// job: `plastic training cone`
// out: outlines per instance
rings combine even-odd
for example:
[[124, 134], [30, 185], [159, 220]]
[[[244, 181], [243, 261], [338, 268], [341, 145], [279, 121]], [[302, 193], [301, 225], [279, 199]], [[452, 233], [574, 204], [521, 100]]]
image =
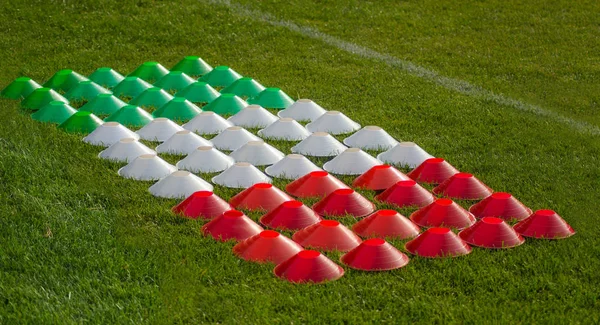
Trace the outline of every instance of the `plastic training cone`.
[[403, 181], [399, 181], [375, 197], [377, 201], [388, 203], [401, 207], [423, 207], [433, 202], [435, 198], [430, 192], [412, 180], [405, 180]]
[[269, 183], [257, 183], [239, 193], [231, 198], [229, 202], [235, 209], [260, 210], [270, 211], [282, 204], [284, 202], [293, 200], [292, 198], [282, 191]]
[[304, 249], [302, 247], [290, 239], [273, 230], [265, 230], [260, 233], [242, 241], [234, 246], [233, 249], [234, 254], [245, 260], [262, 263], [267, 262], [271, 262], [276, 264], [280, 264]]
[[143, 154], [136, 158], [124, 167], [118, 170], [118, 174], [123, 177], [126, 178], [144, 181], [158, 180], [169, 175], [177, 170], [177, 168], [162, 159], [155, 154]]
[[350, 133], [359, 130], [361, 127], [361, 125], [353, 121], [341, 112], [337, 111], [328, 111], [310, 123], [305, 126], [311, 132], [326, 132], [335, 135]]
[[104, 159], [121, 162], [125, 162], [127, 163], [131, 162], [138, 157], [145, 154], [156, 154], [156, 152], [143, 144], [134, 138], [123, 138], [106, 149], [99, 153], [98, 157]]
[[139, 95], [132, 99], [129, 103], [132, 105], [143, 107], [150, 107], [159, 108], [171, 101], [174, 97], [164, 90], [160, 88], [156, 87], [152, 87], [145, 90]]
[[183, 130], [177, 132], [160, 145], [155, 148], [158, 153], [167, 153], [177, 155], [187, 155], [195, 151], [198, 147], [203, 146], [212, 146], [211, 142], [192, 132], [188, 130]]
[[472, 225], [476, 222], [476, 218], [469, 212], [456, 203], [449, 199], [438, 199], [427, 206], [423, 207], [411, 214], [410, 219], [419, 226], [426, 227], [450, 227], [460, 229], [466, 228]]
[[181, 97], [185, 98], [191, 102], [196, 103], [209, 103], [216, 99], [216, 98], [220, 96], [220, 93], [208, 84], [202, 81], [198, 81], [189, 85], [176, 93], [174, 97]]
[[63, 96], [69, 100], [89, 100], [93, 99], [100, 94], [113, 94], [109, 90], [97, 84], [90, 80], [85, 80], [87, 81], [82, 81], [75, 86], [70, 89], [70, 90]]
[[236, 163], [218, 175], [212, 178], [213, 183], [230, 188], [248, 188], [257, 183], [271, 183], [271, 179], [254, 166], [248, 163], [243, 162], [239, 163]]
[[247, 143], [251, 141], [260, 141], [260, 139], [245, 129], [237, 126], [233, 126], [226, 129], [219, 134], [211, 140], [215, 147], [221, 150], [228, 150], [232, 151], [237, 149], [241, 147]]
[[273, 123], [278, 120], [278, 118], [262, 107], [257, 105], [249, 105], [233, 116], [228, 119], [232, 123], [237, 126], [241, 126], [247, 128], [252, 128], [265, 127]]
[[70, 69], [64, 69], [57, 72], [47, 81], [42, 85], [45, 87], [51, 88], [55, 90], [61, 90], [67, 92], [72, 88], [76, 86], [79, 82], [89, 80], [86, 77]]
[[459, 171], [443, 159], [441, 158], [431, 158], [426, 160], [420, 165], [407, 174], [410, 178], [418, 182], [440, 184], [455, 174], [459, 173]]
[[217, 240], [222, 241], [232, 240], [241, 241], [261, 233], [264, 229], [257, 224], [241, 212], [236, 210], [230, 210], [225, 212], [221, 215], [213, 219], [202, 227], [202, 231], [204, 235], [210, 236]]
[[236, 114], [249, 105], [239, 97], [233, 94], [226, 93], [222, 93], [219, 97], [214, 100], [203, 107], [203, 111], [211, 111], [216, 113], [220, 115], [231, 115]]
[[220, 172], [230, 167], [234, 164], [234, 159], [230, 157], [211, 146], [199, 146], [198, 148], [176, 164], [179, 169], [187, 170], [196, 173], [209, 173]]
[[511, 194], [503, 192], [495, 192], [480, 202], [475, 204], [470, 207], [469, 211], [478, 218], [489, 217], [497, 217], [506, 220], [522, 220], [528, 217], [532, 214], [532, 210], [527, 207], [511, 195]]
[[154, 83], [155, 86], [166, 90], [175, 91], [179, 91], [196, 82], [197, 81], [186, 74], [180, 71], [171, 71]]
[[336, 250], [346, 252], [356, 247], [361, 243], [361, 239], [350, 230], [336, 220], [323, 220], [300, 230], [293, 235], [293, 240], [304, 247], [308, 247], [324, 251], [332, 251]]
[[502, 219], [493, 217], [485, 217], [472, 226], [463, 230], [459, 233], [459, 237], [469, 244], [475, 246], [487, 248], [510, 248], [524, 244], [524, 239], [515, 230]]
[[126, 105], [106, 118], [105, 117], [104, 121], [109, 122], [117, 122], [128, 127], [140, 128], [146, 125], [152, 121], [153, 117], [147, 112], [141, 108], [133, 105]]
[[198, 219], [198, 218], [210, 220], [219, 216], [225, 212], [234, 209], [226, 201], [219, 197], [211, 191], [199, 191], [195, 192], [173, 208], [172, 211], [177, 214], [193, 219]]
[[233, 124], [217, 114], [213, 112], [202, 112], [197, 115], [191, 120], [187, 123], [183, 125], [184, 128], [200, 134], [217, 134], [222, 132], [228, 128], [233, 126]]
[[382, 161], [386, 163], [402, 166], [407, 166], [410, 168], [414, 168], [422, 164], [426, 160], [434, 157], [429, 154], [419, 146], [412, 142], [402, 142], [390, 149], [378, 155], [377, 158]]
[[323, 165], [323, 169], [330, 173], [344, 175], [360, 175], [375, 166], [382, 164], [382, 162], [371, 156], [367, 153], [358, 148], [348, 148], [337, 156]]
[[122, 125], [116, 122], [106, 122], [99, 126], [92, 132], [83, 139], [83, 141], [90, 144], [99, 146], [108, 147], [121, 140], [121, 139], [128, 138], [139, 139], [139, 136], [134, 132], [128, 129]]
[[115, 87], [118, 84], [124, 79], [124, 76], [119, 73], [111, 68], [107, 67], [102, 67], [97, 69], [91, 74], [87, 77], [92, 81], [101, 86], [109, 88]]
[[285, 141], [298, 141], [303, 140], [310, 136], [311, 133], [309, 131], [296, 121], [290, 118], [282, 118], [275, 121], [263, 129], [260, 130], [256, 133], [260, 136], [266, 139], [280, 140]]
[[110, 115], [114, 113], [123, 107], [129, 105], [117, 97], [111, 94], [100, 94], [89, 101], [78, 110], [83, 111], [88, 111], [94, 114], [99, 115]]
[[369, 238], [373, 237], [405, 239], [416, 237], [420, 232], [420, 228], [407, 218], [403, 216], [395, 210], [378, 210], [365, 218], [354, 224], [352, 228], [355, 233], [362, 237]]
[[293, 283], [319, 283], [337, 280], [343, 276], [345, 270], [317, 251], [311, 250], [303, 250], [289, 259], [276, 266], [273, 273], [278, 277]]
[[12, 99], [22, 99], [30, 95], [35, 89], [41, 88], [43, 87], [30, 78], [22, 76], [17, 78], [0, 92], [0, 97]]
[[374, 166], [356, 178], [351, 185], [354, 187], [378, 191], [387, 189], [397, 183], [398, 181], [409, 180], [410, 178], [403, 173], [392, 166], [383, 164]]
[[148, 82], [152, 83], [157, 81], [170, 72], [163, 66], [157, 62], [151, 61], [147, 61], [149, 62], [145, 62], [139, 66], [132, 72], [128, 75], [138, 77]]
[[103, 124], [103, 121], [90, 112], [78, 111], [72, 115], [66, 120], [57, 127], [71, 133], [82, 133], [87, 134], [92, 132], [99, 126]]
[[243, 77], [228, 66], [218, 66], [203, 76], [201, 80], [206, 82], [214, 87], [226, 87], [230, 85], [234, 82]]
[[567, 222], [563, 219], [553, 210], [538, 210], [529, 217], [521, 221], [514, 226], [514, 229], [523, 236], [541, 239], [560, 239], [569, 237], [575, 234], [575, 232]]
[[186, 56], [180, 61], [171, 68], [171, 71], [181, 71], [191, 76], [201, 76], [211, 71], [213, 68], [201, 58], [197, 56]]
[[118, 84], [113, 88], [113, 95], [117, 96], [130, 97], [134, 98], [138, 96], [145, 90], [153, 87], [152, 84], [145, 81], [140, 78], [133, 76], [129, 76], [125, 78]]
[[184, 131], [184, 129], [180, 126], [174, 122], [166, 118], [156, 118], [136, 132], [140, 137], [142, 139], [150, 141], [163, 142], [169, 139], [176, 133], [180, 131]]
[[31, 115], [32, 119], [42, 122], [46, 122], [50, 123], [61, 124], [65, 121], [71, 116], [78, 111], [67, 104], [61, 101], [52, 101]]
[[435, 194], [439, 194], [449, 198], [469, 200], [477, 200], [485, 198], [489, 196], [493, 193], [493, 190], [491, 189], [482, 182], [473, 176], [472, 174], [460, 172], [454, 175], [436, 187], [431, 191]]
[[49, 103], [53, 101], [61, 101], [68, 104], [69, 102], [67, 99], [54, 90], [50, 88], [37, 88], [21, 101], [21, 107], [26, 109], [33, 110], [38, 110]]
[[261, 140], [257, 141], [250, 141], [234, 151], [229, 155], [237, 162], [248, 162], [255, 166], [273, 165], [284, 158], [284, 154], [275, 148]]
[[339, 189], [349, 189], [349, 187], [341, 181], [336, 178], [325, 171], [313, 171], [290, 183], [286, 187], [286, 191], [293, 196], [301, 198], [312, 197], [324, 197]]
[[281, 203], [280, 205], [268, 212], [260, 218], [260, 222], [267, 227], [284, 230], [299, 230], [321, 221], [321, 217], [315, 212], [301, 202], [294, 200]]
[[323, 216], [341, 216], [350, 215], [356, 217], [360, 217], [365, 216], [371, 213], [375, 210], [375, 205], [358, 193], [351, 189], [337, 189], [312, 206], [314, 211]]
[[357, 132], [346, 138], [343, 141], [344, 144], [350, 147], [355, 147], [360, 148], [364, 150], [387, 150], [396, 146], [399, 142], [392, 137], [384, 130], [378, 126], [366, 126]]
[[254, 97], [248, 99], [248, 104], [254, 104], [259, 105], [266, 108], [272, 109], [276, 109], [281, 110], [286, 108], [294, 103], [293, 99], [281, 90], [280, 88], [267, 88], [262, 91]]
[[323, 132], [315, 132], [290, 149], [294, 153], [302, 154], [306, 156], [325, 157], [336, 156], [348, 148], [330, 135], [330, 134]]
[[414, 239], [406, 243], [405, 247], [407, 251], [414, 255], [430, 258], [455, 257], [468, 254], [472, 251], [468, 244], [461, 239], [448, 228], [430, 228]]
[[265, 87], [253, 79], [248, 77], [244, 77], [237, 80], [227, 87], [221, 90], [222, 93], [231, 93], [241, 97], [251, 98], [256, 96], [265, 89]]
[[154, 117], [163, 117], [168, 118], [175, 121], [186, 122], [192, 119], [201, 112], [201, 109], [189, 101], [184, 98], [179, 97], [176, 97], [152, 113]]
[[301, 155], [297, 154], [289, 154], [271, 166], [270, 166], [265, 169], [265, 173], [270, 176], [278, 178], [289, 179], [297, 179], [313, 171], [320, 171], [321, 169], [305, 157]]
[[293, 104], [289, 106], [285, 109], [278, 112], [278, 116], [282, 118], [291, 118], [297, 121], [313, 121], [315, 120], [327, 111], [310, 99], [299, 99]]
[[364, 241], [358, 246], [341, 257], [340, 261], [344, 264], [352, 268], [365, 271], [383, 271], [397, 269], [402, 267], [408, 264], [409, 260], [408, 256], [401, 252], [393, 246], [388, 243], [384, 240], [379, 238], [373, 238]]
[[188, 197], [198, 191], [213, 191], [213, 186], [201, 178], [187, 171], [176, 171], [161, 179], [149, 188], [150, 193], [156, 197], [169, 198], [176, 198], [183, 199]]

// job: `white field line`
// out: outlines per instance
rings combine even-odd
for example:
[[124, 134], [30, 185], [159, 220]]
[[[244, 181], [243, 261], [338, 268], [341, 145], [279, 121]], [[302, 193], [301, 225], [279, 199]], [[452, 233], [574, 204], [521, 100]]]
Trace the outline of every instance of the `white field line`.
[[592, 124], [567, 117], [553, 111], [509, 97], [501, 95], [459, 79], [444, 76], [435, 71], [401, 59], [334, 37], [311, 27], [300, 25], [290, 21], [280, 20], [268, 13], [252, 9], [242, 5], [234, 3], [228, 0], [210, 0], [211, 4], [221, 5], [231, 8], [233, 13], [264, 22], [277, 27], [283, 27], [313, 39], [319, 40], [331, 46], [362, 57], [383, 62], [390, 66], [404, 71], [409, 74], [434, 83], [450, 90], [479, 99], [489, 101], [499, 105], [535, 114], [552, 120], [568, 126], [581, 133], [592, 135], [600, 135], [600, 128]]

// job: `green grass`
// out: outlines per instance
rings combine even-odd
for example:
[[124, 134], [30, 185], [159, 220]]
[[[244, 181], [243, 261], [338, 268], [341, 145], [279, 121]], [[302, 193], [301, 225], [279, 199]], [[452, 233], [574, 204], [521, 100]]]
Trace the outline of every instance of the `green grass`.
[[[294, 98], [312, 98], [326, 108], [339, 110], [364, 125], [377, 124], [399, 139], [415, 141], [432, 154], [443, 157], [459, 169], [473, 173], [497, 191], [509, 191], [533, 209], [550, 208], [559, 212], [578, 232], [573, 238], [557, 241], [529, 240], [519, 248], [499, 251], [476, 249], [468, 256], [453, 259], [431, 260], [414, 257], [404, 269], [372, 274], [348, 269], [340, 280], [322, 285], [293, 285], [272, 276], [272, 266], [245, 262], [231, 254], [232, 243], [218, 243], [199, 234], [200, 222], [175, 217], [169, 210], [178, 201], [154, 198], [147, 190], [151, 183], [124, 180], [115, 173], [121, 165], [96, 158], [100, 149], [83, 143], [80, 136], [62, 133], [53, 126], [36, 122], [20, 110], [18, 101], [0, 100], [0, 323], [286, 323], [431, 322], [596, 323], [600, 320], [600, 259], [600, 228], [597, 217], [600, 142], [597, 136], [586, 135], [546, 118], [450, 91], [377, 61], [365, 59], [279, 27], [242, 16], [224, 6], [195, 1], [173, 4], [159, 1], [107, 2], [46, 1], [35, 4], [7, 3], [0, 7], [0, 88], [22, 74], [42, 82], [63, 67], [87, 74], [104, 65], [126, 74], [145, 61], [156, 60], [168, 68], [187, 55], [199, 55], [214, 66], [225, 64], [267, 86], [278, 86]], [[600, 121], [597, 113], [598, 45], [596, 41], [598, 3], [574, 2], [523, 5], [502, 1], [443, 4], [435, 1], [351, 3], [298, 1], [289, 3], [273, 2], [247, 5], [282, 18], [309, 25], [340, 38], [411, 61], [448, 75], [597, 126]], [[217, 194], [227, 199], [237, 191], [217, 187]], [[291, 144], [271, 143], [287, 153]], [[327, 254], [336, 261], [340, 254]], [[402, 250], [402, 242], [392, 242]]]

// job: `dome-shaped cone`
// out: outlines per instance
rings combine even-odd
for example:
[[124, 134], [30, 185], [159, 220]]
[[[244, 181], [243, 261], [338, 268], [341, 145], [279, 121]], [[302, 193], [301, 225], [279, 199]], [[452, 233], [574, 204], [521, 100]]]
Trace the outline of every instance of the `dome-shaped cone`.
[[200, 146], [186, 157], [178, 162], [176, 166], [180, 169], [187, 170], [196, 173], [209, 173], [220, 172], [230, 167], [234, 164], [234, 159], [230, 157], [211, 146]]
[[377, 201], [383, 202], [395, 205], [399, 207], [425, 207], [434, 201], [434, 196], [424, 188], [412, 180], [406, 180], [402, 181], [399, 181], [375, 197]]
[[140, 95], [145, 90], [153, 87], [152, 84], [145, 81], [140, 78], [133, 76], [129, 76], [125, 78], [118, 84], [113, 88], [113, 95], [116, 96], [130, 97], [134, 98]]
[[431, 158], [426, 160], [420, 165], [407, 174], [407, 176], [416, 181], [426, 183], [440, 184], [455, 174], [459, 173], [459, 171], [442, 158]]
[[326, 132], [335, 135], [351, 133], [360, 129], [361, 125], [353, 121], [341, 112], [337, 111], [328, 111], [310, 123], [305, 126], [311, 132]]
[[448, 227], [460, 229], [466, 228], [472, 225], [476, 222], [476, 218], [469, 212], [456, 203], [449, 199], [438, 199], [429, 205], [414, 212], [410, 215], [410, 219], [419, 226], [426, 227]]
[[354, 217], [360, 217], [365, 216], [371, 213], [375, 210], [375, 205], [358, 193], [351, 189], [337, 189], [313, 205], [312, 209], [319, 214], [323, 216], [342, 217], [346, 215], [350, 215]]
[[315, 132], [290, 149], [294, 153], [298, 153], [307, 156], [323, 157], [336, 156], [348, 148], [345, 146], [329, 134], [324, 132]]
[[529, 217], [521, 221], [514, 226], [514, 229], [523, 236], [541, 239], [560, 239], [569, 237], [575, 234], [575, 232], [554, 210], [538, 210]]
[[276, 266], [273, 273], [280, 278], [293, 283], [319, 283], [336, 280], [342, 277], [344, 273], [344, 269], [339, 266], [325, 256], [317, 251], [311, 250], [303, 250], [289, 259]]
[[297, 154], [290, 154], [285, 157], [271, 166], [267, 167], [265, 170], [266, 174], [272, 177], [287, 179], [297, 179], [311, 172], [316, 171], [321, 171], [321, 169], [304, 156]]
[[218, 175], [212, 178], [213, 183], [230, 188], [248, 188], [257, 183], [271, 183], [271, 179], [254, 166], [248, 163], [243, 162], [239, 163], [236, 163]]
[[28, 77], [22, 77], [17, 78], [10, 84], [0, 91], [0, 97], [12, 99], [21, 99], [26, 97], [30, 95], [35, 89], [42, 88], [37, 82]]
[[281, 110], [286, 108], [293, 104], [294, 100], [284, 92], [278, 88], [266, 88], [257, 95], [247, 100], [249, 104], [254, 104], [259, 105], [266, 108], [273, 109], [277, 109]]
[[225, 212], [234, 209], [226, 201], [219, 197], [211, 191], [199, 191], [195, 192], [173, 208], [172, 211], [177, 214], [193, 219], [198, 219], [198, 218], [210, 220], [219, 216]]
[[90, 80], [86, 80], [81, 82], [74, 87], [73, 87], [63, 96], [69, 100], [90, 100], [94, 98], [100, 94], [112, 94], [110, 91], [97, 84]]
[[265, 89], [265, 87], [253, 79], [248, 77], [244, 77], [237, 80], [227, 87], [221, 90], [222, 93], [231, 93], [241, 97], [251, 98], [256, 96]]
[[324, 251], [333, 251], [335, 250], [345, 252], [349, 251], [356, 247], [361, 243], [361, 239], [346, 227], [337, 221], [333, 220], [321, 220], [321, 221], [300, 230], [293, 235], [293, 240], [304, 247], [308, 247]]
[[101, 67], [96, 70], [91, 74], [87, 77], [92, 81], [101, 86], [109, 88], [115, 87], [118, 84], [124, 79], [124, 76], [119, 73], [111, 68], [107, 67]]
[[261, 140], [257, 141], [250, 141], [234, 151], [229, 155], [237, 162], [248, 162], [255, 166], [273, 165], [284, 158], [284, 154], [275, 148]]
[[298, 141], [303, 140], [310, 136], [311, 133], [309, 131], [296, 121], [290, 118], [282, 118], [277, 120], [263, 129], [259, 130], [257, 134], [262, 137], [268, 139], [288, 141]]
[[106, 122], [99, 126], [92, 132], [83, 139], [83, 141], [90, 144], [99, 146], [108, 147], [118, 142], [122, 139], [127, 138], [140, 139], [139, 135], [120, 124], [116, 122]]
[[227, 87], [237, 80], [243, 77], [228, 66], [218, 66], [203, 76], [201, 80], [206, 82], [214, 87]]
[[420, 232], [420, 228], [407, 218], [403, 216], [395, 210], [379, 210], [366, 217], [353, 225], [352, 230], [361, 237], [368, 238], [376, 237], [385, 238], [407, 239], [416, 237]]
[[454, 175], [433, 189], [432, 192], [449, 198], [468, 200], [479, 200], [490, 196], [494, 191], [472, 175], [472, 174], [460, 172]]
[[202, 112], [200, 108], [184, 98], [179, 97], [176, 97], [152, 113], [154, 117], [162, 117], [172, 119], [170, 120], [185, 122], [189, 121]]
[[165, 198], [179, 198], [181, 199], [186, 198], [198, 191], [213, 191], [213, 186], [201, 178], [187, 171], [176, 171], [161, 179], [149, 188], [150, 193], [155, 196]]
[[234, 254], [245, 260], [262, 263], [269, 262], [280, 264], [303, 250], [302, 247], [290, 239], [272, 230], [265, 230], [260, 233], [242, 241], [234, 246], [233, 249]]
[[382, 162], [371, 156], [367, 153], [358, 148], [349, 148], [323, 165], [323, 169], [333, 174], [350, 175], [361, 175], [373, 167], [382, 164]]
[[509, 225], [503, 219], [492, 217], [485, 217], [472, 226], [463, 230], [459, 233], [459, 237], [469, 244], [475, 246], [487, 248], [511, 248], [523, 244], [525, 240]]
[[64, 69], [57, 72], [47, 81], [42, 85], [45, 87], [51, 88], [55, 90], [61, 90], [67, 92], [72, 88], [76, 86], [79, 82], [89, 80], [86, 77], [72, 70], [68, 69]]
[[136, 132], [142, 139], [150, 141], [163, 142], [169, 139], [175, 134], [180, 131], [186, 130], [174, 122], [166, 118], [156, 118]]
[[271, 211], [280, 205], [284, 202], [293, 200], [290, 196], [276, 187], [269, 183], [257, 183], [239, 193], [231, 198], [229, 202], [235, 209], [256, 210]]
[[145, 90], [139, 95], [132, 99], [129, 103], [132, 105], [143, 107], [150, 107], [159, 108], [171, 101], [174, 97], [164, 90], [160, 88], [156, 87], [152, 87]]
[[398, 181], [409, 180], [410, 178], [400, 171], [389, 165], [378, 165], [374, 166], [356, 178], [351, 185], [354, 187], [378, 191], [385, 190], [397, 183]]
[[247, 128], [252, 128], [265, 127], [273, 123], [278, 120], [278, 118], [262, 107], [257, 105], [249, 105], [233, 116], [228, 119], [232, 123], [237, 126], [241, 126]]
[[245, 129], [237, 126], [233, 126], [226, 129], [219, 134], [211, 140], [216, 148], [223, 150], [228, 150], [232, 151], [237, 149], [241, 147], [247, 143], [251, 141], [260, 141], [260, 139]]
[[522, 220], [528, 217], [532, 214], [532, 210], [527, 207], [511, 195], [511, 194], [503, 192], [496, 192], [483, 200], [473, 205], [469, 209], [469, 211], [478, 218], [489, 217], [497, 217], [508, 221], [513, 220]]
[[200, 134], [217, 134], [222, 132], [228, 128], [233, 126], [233, 124], [217, 114], [213, 112], [202, 112], [195, 116], [192, 120], [187, 123], [183, 125], [183, 128]]
[[290, 183], [286, 187], [286, 191], [293, 196], [301, 198], [312, 197], [325, 197], [339, 189], [349, 189], [349, 187], [341, 181], [325, 171], [313, 171]]
[[54, 90], [49, 88], [37, 88], [28, 95], [21, 103], [21, 107], [26, 109], [33, 110], [38, 110], [53, 101], [61, 101], [65, 103], [70, 103], [67, 99]]
[[321, 217], [315, 212], [301, 202], [299, 201], [293, 200], [284, 202], [274, 209], [263, 215], [260, 219], [261, 224], [271, 228], [286, 230], [299, 230], [321, 221]]
[[133, 76], [138, 77], [148, 82], [156, 82], [164, 76], [170, 72], [166, 68], [157, 62], [151, 61], [147, 61], [149, 62], [145, 62], [139, 66], [131, 73], [127, 76]]
[[186, 56], [180, 61], [176, 64], [169, 70], [174, 71], [181, 71], [185, 73], [190, 76], [201, 76], [210, 72], [213, 68], [201, 58], [197, 56]]
[[225, 93], [221, 93], [221, 95], [205, 106], [203, 108], [204, 111], [211, 111], [216, 113], [220, 115], [232, 115], [236, 114], [241, 111], [249, 104], [243, 100], [239, 97], [233, 94]]
[[66, 120], [57, 127], [62, 129], [69, 133], [79, 133], [88, 134], [94, 131], [98, 127], [104, 122], [93, 114], [89, 112], [78, 111], [72, 115]]
[[278, 116], [281, 118], [291, 118], [297, 121], [311, 121], [311, 122], [315, 120], [327, 111], [310, 99], [300, 99], [285, 109], [278, 112]]
[[180, 71], [171, 71], [154, 83], [155, 86], [166, 90], [170, 90], [179, 91], [196, 82], [196, 80], [192, 78], [188, 75]]
[[399, 144], [388, 150], [382, 153], [381, 153], [376, 157], [383, 162], [403, 166], [407, 166], [410, 168], [414, 168], [422, 164], [426, 160], [434, 157], [429, 154], [419, 146], [412, 142], [400, 142]]
[[230, 210], [225, 212], [221, 215], [213, 219], [202, 227], [202, 233], [207, 236], [210, 236], [217, 240], [222, 241], [232, 240], [241, 241], [261, 233], [264, 229], [257, 224], [241, 212], [236, 210]]
[[341, 257], [340, 261], [344, 264], [352, 268], [365, 271], [383, 271], [397, 269], [407, 265], [409, 261], [408, 257], [393, 246], [386, 242], [385, 240], [377, 238], [373, 238], [364, 241], [358, 246]]
[[93, 113], [97, 115], [110, 115], [114, 113], [123, 107], [127, 106], [128, 104], [117, 97], [111, 94], [100, 94], [89, 101], [78, 110], [83, 111], [88, 111]]
[[140, 128], [146, 125], [152, 121], [153, 117], [147, 112], [141, 108], [133, 105], [126, 105], [103, 120], [106, 122], [117, 122], [128, 127]]
[[139, 156], [127, 165], [117, 171], [121, 177], [143, 181], [158, 180], [174, 172], [177, 171], [177, 167], [173, 166], [162, 159], [155, 154], [144, 154]]
[[430, 258], [455, 257], [468, 254], [472, 251], [468, 244], [461, 239], [448, 228], [430, 228], [414, 239], [406, 243], [405, 247], [407, 251], [414, 255]]
[[65, 121], [71, 116], [78, 111], [67, 104], [61, 101], [52, 101], [30, 116], [35, 120], [42, 122], [61, 124]]
[[134, 138], [123, 138], [106, 149], [99, 153], [98, 157], [109, 160], [121, 162], [131, 162], [138, 157], [145, 154], [156, 154], [156, 152], [143, 144]]
[[366, 126], [357, 132], [348, 137], [346, 137], [343, 141], [344, 144], [350, 147], [355, 147], [360, 148], [364, 150], [387, 150], [396, 146], [399, 142], [392, 137], [384, 130], [380, 127], [376, 126]]
[[165, 153], [177, 155], [186, 155], [190, 154], [195, 151], [198, 147], [203, 146], [212, 146], [211, 142], [192, 132], [188, 130], [182, 130], [184, 131], [179, 131], [174, 134], [164, 142], [156, 147], [156, 151], [159, 153]]
[[196, 103], [209, 103], [216, 99], [216, 98], [220, 96], [220, 93], [208, 84], [202, 81], [197, 81], [176, 93], [174, 97], [180, 97], [185, 98], [191, 102]]

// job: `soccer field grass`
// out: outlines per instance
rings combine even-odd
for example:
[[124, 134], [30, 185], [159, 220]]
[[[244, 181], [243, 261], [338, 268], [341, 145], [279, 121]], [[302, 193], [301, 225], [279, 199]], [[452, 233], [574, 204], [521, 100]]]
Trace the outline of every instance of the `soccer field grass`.
[[[219, 243], [200, 234], [202, 222], [175, 217], [169, 209], [180, 201], [155, 198], [147, 191], [151, 183], [126, 180], [116, 174], [121, 165], [96, 158], [100, 148], [82, 143], [81, 136], [64, 133], [52, 125], [36, 122], [21, 110], [18, 101], [0, 99], [0, 323], [315, 323], [501, 322], [506, 323], [596, 323], [600, 322], [600, 226], [597, 215], [600, 192], [600, 117], [599, 110], [600, 46], [598, 39], [599, 3], [560, 1], [550, 3], [502, 1], [448, 3], [436, 1], [333, 1], [327, 2], [181, 1], [176, 4], [156, 1], [112, 2], [41, 1], [34, 4], [16, 2], [0, 5], [0, 89], [22, 74], [42, 83], [60, 69], [69, 68], [86, 75], [105, 65], [127, 75], [144, 61], [158, 61], [168, 68], [187, 55], [199, 55], [212, 66], [225, 65], [268, 86], [279, 87], [294, 98], [310, 98], [329, 110], [339, 110], [363, 125], [379, 125], [397, 139], [416, 142], [434, 156], [443, 157], [459, 170], [472, 173], [496, 191], [509, 191], [532, 209], [555, 209], [578, 233], [571, 238], [553, 241], [528, 239], [524, 245], [513, 249], [494, 251], [474, 248], [470, 255], [451, 259], [427, 259], [411, 256], [410, 264], [399, 270], [378, 273], [349, 270], [340, 280], [320, 285], [293, 285], [272, 275], [272, 266], [246, 262], [231, 254], [232, 243]], [[215, 192], [226, 200], [238, 191], [216, 187]], [[271, 142], [287, 154], [291, 143]], [[390, 241], [401, 250], [405, 241]], [[327, 254], [338, 263], [340, 253]], [[281, 188], [288, 182], [277, 180], [274, 184]], [[356, 222], [351, 218], [343, 218], [344, 225]], [[374, 193], [361, 191], [370, 200]], [[400, 210], [406, 217], [413, 210]], [[255, 221], [261, 214], [249, 214]], [[180, 158], [168, 157], [173, 164]]]

